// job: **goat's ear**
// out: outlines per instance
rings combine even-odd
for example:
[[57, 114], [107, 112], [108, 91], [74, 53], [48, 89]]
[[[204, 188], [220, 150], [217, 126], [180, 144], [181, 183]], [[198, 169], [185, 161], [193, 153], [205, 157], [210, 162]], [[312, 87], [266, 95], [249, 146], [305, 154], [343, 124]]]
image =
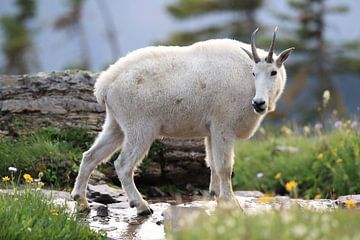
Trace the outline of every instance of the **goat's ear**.
[[280, 67], [281, 67], [281, 66], [286, 60], [289, 56], [291, 52], [296, 48], [292, 47], [290, 48], [289, 48], [281, 52], [279, 56], [276, 61], [277, 66]]
[[248, 55], [250, 59], [254, 61], [253, 55], [247, 50], [241, 47], [242, 50]]

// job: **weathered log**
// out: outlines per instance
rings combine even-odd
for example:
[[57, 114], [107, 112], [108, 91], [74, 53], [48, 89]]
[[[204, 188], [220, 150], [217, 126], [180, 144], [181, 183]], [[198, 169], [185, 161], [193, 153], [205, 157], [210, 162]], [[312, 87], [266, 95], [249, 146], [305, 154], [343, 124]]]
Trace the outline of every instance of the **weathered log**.
[[[93, 86], [98, 73], [83, 71], [64, 71], [66, 72], [41, 73], [22, 75], [0, 75], [0, 135], [12, 135], [16, 136], [22, 133], [23, 130], [27, 131], [41, 127], [50, 126], [60, 128], [83, 128], [92, 132], [96, 132], [100, 131], [104, 118], [105, 109], [97, 103], [93, 93]], [[160, 151], [156, 149], [155, 153], [150, 153], [145, 163], [141, 169], [139, 181], [146, 183], [151, 183], [166, 182], [174, 184], [183, 185], [187, 183], [204, 186], [208, 185], [209, 179], [209, 170], [206, 166], [204, 161], [205, 153], [202, 139], [189, 140], [169, 139], [163, 139], [158, 142], [162, 146]], [[19, 125], [23, 125], [20, 129]]]

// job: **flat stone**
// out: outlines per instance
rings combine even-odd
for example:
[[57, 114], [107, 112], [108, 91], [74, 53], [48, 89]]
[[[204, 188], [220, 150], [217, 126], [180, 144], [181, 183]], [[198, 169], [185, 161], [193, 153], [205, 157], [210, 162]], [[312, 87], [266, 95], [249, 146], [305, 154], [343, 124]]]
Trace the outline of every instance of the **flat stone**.
[[252, 197], [257, 198], [262, 197], [265, 195], [262, 192], [258, 191], [236, 191], [234, 192], [235, 196], [244, 197]]

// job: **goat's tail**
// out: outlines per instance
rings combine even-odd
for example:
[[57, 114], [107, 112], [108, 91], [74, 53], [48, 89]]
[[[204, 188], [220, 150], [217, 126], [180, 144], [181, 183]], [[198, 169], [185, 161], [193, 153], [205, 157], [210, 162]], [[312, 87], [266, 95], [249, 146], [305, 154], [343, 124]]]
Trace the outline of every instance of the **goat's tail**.
[[94, 90], [94, 94], [99, 104], [104, 105], [109, 87], [114, 80], [115, 82], [115, 80], [119, 73], [119, 69], [116, 63], [112, 65], [107, 69], [108, 70], [102, 72], [97, 79], [95, 83]]

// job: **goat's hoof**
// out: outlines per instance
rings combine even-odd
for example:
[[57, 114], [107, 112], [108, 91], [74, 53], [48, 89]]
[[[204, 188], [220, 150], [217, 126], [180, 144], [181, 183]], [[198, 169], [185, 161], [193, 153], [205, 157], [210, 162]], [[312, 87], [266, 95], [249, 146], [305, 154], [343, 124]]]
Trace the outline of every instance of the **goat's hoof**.
[[236, 197], [219, 197], [217, 200], [218, 206], [221, 208], [229, 209], [230, 208], [241, 208], [240, 204]]
[[211, 190], [213, 191], [209, 191], [211, 192], [209, 193], [211, 197], [219, 196], [218, 195], [215, 191]]
[[147, 216], [153, 214], [154, 211], [150, 208], [149, 208], [137, 214], [140, 216]]
[[80, 194], [73, 194], [75, 195], [71, 195], [71, 198], [76, 201], [80, 199]]
[[129, 204], [130, 208], [132, 208], [136, 207], [136, 205], [135, 201], [130, 201]]

